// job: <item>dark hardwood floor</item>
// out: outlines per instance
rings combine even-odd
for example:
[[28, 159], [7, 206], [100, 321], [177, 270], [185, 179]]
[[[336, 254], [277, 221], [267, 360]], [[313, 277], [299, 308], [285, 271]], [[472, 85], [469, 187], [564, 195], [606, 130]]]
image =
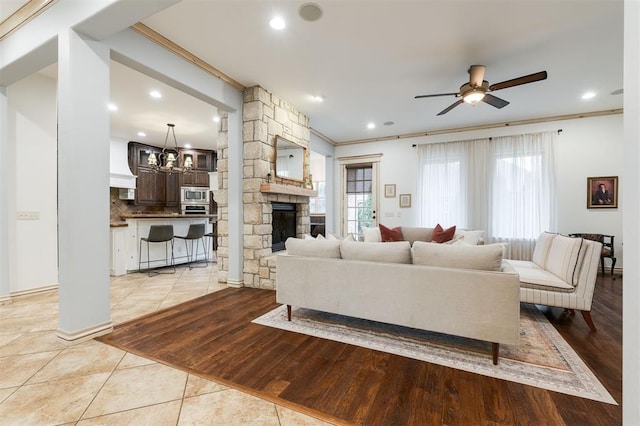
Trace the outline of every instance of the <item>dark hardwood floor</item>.
[[[622, 407], [585, 399], [353, 346], [252, 324], [251, 320], [277, 306], [274, 291], [230, 288], [118, 326], [114, 331], [98, 340], [228, 385], [328, 421], [341, 424], [398, 425], [617, 425], [622, 423]], [[598, 332], [591, 332], [580, 314], [567, 315], [560, 309], [544, 309], [545, 315], [594, 372], [617, 402], [622, 402], [622, 279], [599, 276], [592, 312]]]

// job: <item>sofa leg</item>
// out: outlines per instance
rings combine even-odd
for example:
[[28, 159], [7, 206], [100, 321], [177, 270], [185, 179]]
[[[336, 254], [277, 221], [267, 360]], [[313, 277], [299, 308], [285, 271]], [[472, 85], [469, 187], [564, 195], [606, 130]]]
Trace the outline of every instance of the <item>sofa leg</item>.
[[499, 347], [499, 343], [492, 343], [492, 349], [493, 363], [494, 365], [498, 365]]
[[592, 320], [590, 311], [581, 311], [582, 315], [590, 329], [595, 332], [597, 330]]
[[287, 305], [287, 313], [288, 321], [291, 321], [291, 305]]

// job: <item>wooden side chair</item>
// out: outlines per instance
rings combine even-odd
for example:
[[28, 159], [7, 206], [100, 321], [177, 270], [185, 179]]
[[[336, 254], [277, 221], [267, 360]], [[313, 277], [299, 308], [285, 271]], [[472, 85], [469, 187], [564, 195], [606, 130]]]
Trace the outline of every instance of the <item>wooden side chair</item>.
[[614, 245], [614, 235], [582, 233], [569, 234], [572, 236], [579, 237], [591, 240], [600, 242], [602, 245], [602, 251], [601, 255], [600, 260], [601, 271], [604, 276], [605, 272], [605, 258], [609, 258], [611, 261], [611, 275], [612, 279], [615, 279], [614, 270], [615, 265], [617, 260], [615, 256]]

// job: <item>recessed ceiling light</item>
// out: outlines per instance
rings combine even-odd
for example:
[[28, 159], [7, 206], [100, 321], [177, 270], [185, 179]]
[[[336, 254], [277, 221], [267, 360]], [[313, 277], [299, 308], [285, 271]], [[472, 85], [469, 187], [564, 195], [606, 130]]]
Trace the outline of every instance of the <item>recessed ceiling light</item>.
[[191, 144], [186, 144], [185, 143], [184, 148], [188, 149], [192, 148]]
[[156, 90], [154, 90], [150, 92], [149, 95], [154, 98], [162, 98], [162, 94], [158, 91]]
[[216, 115], [214, 116], [213, 116], [212, 120], [217, 123], [220, 122], [220, 116]]
[[322, 103], [324, 99], [323, 98], [322, 96], [316, 96], [312, 95], [311, 98], [311, 99], [313, 102]]
[[308, 3], [301, 5], [298, 12], [299, 12], [300, 17], [306, 21], [311, 22], [316, 21], [321, 18], [323, 13], [321, 8], [317, 4], [313, 3]]
[[593, 92], [585, 92], [587, 93], [583, 94], [581, 98], [584, 100], [590, 99], [596, 96], [597, 95]]
[[383, 123], [385, 126], [391, 126], [395, 124], [393, 121], [387, 121]]
[[376, 127], [375, 124], [376, 123], [371, 122], [367, 124], [367, 128], [370, 129], [372, 129]]
[[286, 25], [284, 19], [280, 17], [274, 17], [269, 23], [272, 28], [277, 30], [281, 30], [285, 28]]
[[140, 131], [136, 134], [140, 137], [146, 137], [146, 133], [141, 131]]
[[115, 104], [111, 103], [108, 104], [108, 109], [111, 111], [117, 111], [118, 109], [118, 108]]

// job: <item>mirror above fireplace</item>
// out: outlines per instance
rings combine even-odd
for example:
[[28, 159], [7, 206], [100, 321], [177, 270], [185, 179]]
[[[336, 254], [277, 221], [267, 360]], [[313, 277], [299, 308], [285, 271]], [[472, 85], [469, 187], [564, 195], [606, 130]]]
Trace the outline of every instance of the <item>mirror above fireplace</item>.
[[276, 136], [276, 151], [275, 172], [277, 177], [301, 182], [305, 182], [305, 169], [307, 149], [303, 146], [292, 141], [286, 139], [281, 136]]

